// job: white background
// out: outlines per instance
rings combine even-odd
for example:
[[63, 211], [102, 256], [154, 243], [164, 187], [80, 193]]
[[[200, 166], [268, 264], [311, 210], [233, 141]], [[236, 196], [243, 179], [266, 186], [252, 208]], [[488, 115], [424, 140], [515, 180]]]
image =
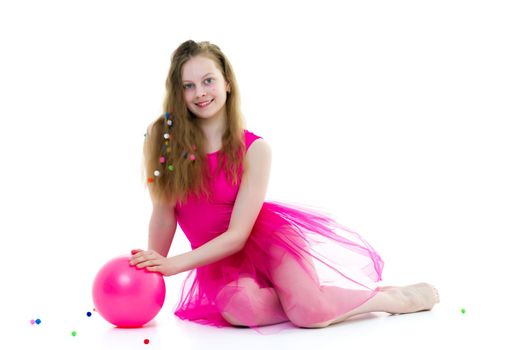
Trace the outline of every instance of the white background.
[[[525, 10], [520, 1], [214, 1], [52, 1], [2, 1], [0, 7], [0, 111], [1, 201], [0, 240], [2, 252], [0, 341], [11, 348], [143, 348], [143, 338], [151, 339], [150, 348], [192, 349], [295, 346], [299, 348], [402, 347], [406, 348], [493, 345], [524, 344], [516, 320], [524, 310], [520, 237], [524, 236], [524, 182]], [[151, 206], [145, 185], [141, 180], [142, 144], [146, 126], [162, 113], [164, 86], [172, 52], [186, 39], [216, 43], [232, 62], [238, 82], [248, 129], [269, 141], [274, 155], [267, 199], [309, 204], [332, 213], [340, 222], [359, 232], [380, 254], [385, 262], [384, 285], [430, 282], [439, 289], [442, 301], [430, 312], [388, 317], [381, 312], [319, 330], [293, 329], [263, 338], [251, 330], [212, 328], [178, 320], [172, 314], [185, 273], [167, 279], [168, 294], [164, 307], [150, 327], [127, 331], [114, 329], [97, 314], [88, 319], [84, 314], [92, 308], [91, 283], [100, 266], [110, 258], [147, 246], [147, 230]], [[179, 227], [170, 254], [179, 254], [191, 248]], [[42, 325], [30, 325], [30, 319], [42, 318]]]

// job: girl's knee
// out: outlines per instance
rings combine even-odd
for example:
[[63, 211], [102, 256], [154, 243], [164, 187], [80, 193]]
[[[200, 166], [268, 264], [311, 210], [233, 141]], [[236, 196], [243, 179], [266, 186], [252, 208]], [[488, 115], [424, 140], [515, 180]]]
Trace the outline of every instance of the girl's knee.
[[234, 326], [247, 327], [247, 326], [235, 318], [228, 312], [223, 311], [222, 313], [221, 311], [221, 316], [229, 323]]
[[328, 321], [320, 321], [319, 322], [320, 318], [318, 313], [303, 314], [299, 313], [295, 315], [286, 314], [288, 317], [291, 323], [297, 327], [304, 328], [322, 328], [326, 327], [331, 323]]
[[247, 277], [242, 277], [237, 280], [229, 283], [222, 288], [218, 293], [216, 298], [218, 302], [223, 302], [230, 299], [234, 295], [242, 293], [250, 293], [260, 288], [257, 283], [253, 278]]
[[216, 300], [216, 304], [221, 311], [222, 317], [228, 322], [233, 325], [240, 326], [246, 326], [236, 318], [236, 314], [244, 312], [253, 308], [253, 299], [259, 289], [259, 286], [253, 278], [244, 277], [236, 281], [231, 282], [222, 288], [220, 292], [217, 295]]
[[327, 320], [331, 315], [330, 305], [327, 304], [318, 299], [314, 300], [304, 301], [298, 303], [290, 307], [285, 308], [286, 314], [291, 323], [298, 327], [305, 328], [323, 328], [331, 324]]

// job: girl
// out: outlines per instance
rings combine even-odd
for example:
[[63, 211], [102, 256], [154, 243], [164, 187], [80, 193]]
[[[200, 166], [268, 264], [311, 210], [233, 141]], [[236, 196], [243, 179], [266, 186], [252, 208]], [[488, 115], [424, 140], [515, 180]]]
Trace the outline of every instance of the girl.
[[[191, 270], [183, 283], [181, 298], [174, 312], [179, 318], [216, 326], [241, 326], [254, 328], [289, 321], [298, 327], [313, 328], [325, 327], [358, 314], [380, 311], [395, 314], [431, 310], [439, 300], [437, 290], [429, 284], [422, 283], [401, 287], [379, 287], [383, 266], [382, 258], [360, 235], [339, 224], [327, 214], [307, 207], [264, 200], [270, 173], [271, 155], [269, 144], [261, 137], [245, 129], [239, 106], [239, 90], [231, 64], [219, 47], [208, 42], [197, 43], [189, 39], [175, 50], [166, 82], [167, 93], [164, 102], [164, 113], [148, 127], [144, 144], [144, 171], [153, 206], [149, 229], [148, 250], [133, 249], [129, 264], [168, 276]], [[167, 256], [178, 223], [191, 244], [192, 251], [167, 258]]]

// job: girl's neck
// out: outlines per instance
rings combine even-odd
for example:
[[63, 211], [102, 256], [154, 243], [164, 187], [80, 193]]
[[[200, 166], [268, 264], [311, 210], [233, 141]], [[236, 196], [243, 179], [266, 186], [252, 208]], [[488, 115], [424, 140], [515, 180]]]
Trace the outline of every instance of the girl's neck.
[[201, 120], [199, 125], [205, 136], [207, 140], [208, 150], [210, 152], [215, 151], [216, 149], [221, 147], [222, 137], [225, 130], [225, 118], [217, 119], [214, 118], [206, 120]]

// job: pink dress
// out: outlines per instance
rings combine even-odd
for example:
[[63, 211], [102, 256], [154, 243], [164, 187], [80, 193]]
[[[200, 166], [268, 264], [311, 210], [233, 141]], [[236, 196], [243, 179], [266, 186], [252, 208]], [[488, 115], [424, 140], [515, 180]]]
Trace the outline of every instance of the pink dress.
[[[376, 283], [381, 280], [383, 261], [376, 251], [358, 234], [338, 223], [326, 213], [301, 205], [272, 201], [265, 201], [244, 247], [241, 251], [214, 263], [199, 267], [190, 271], [183, 283], [180, 299], [173, 312], [178, 318], [218, 327], [231, 326], [223, 316], [225, 312], [243, 324], [259, 331], [261, 320], [280, 319], [283, 315], [296, 326], [308, 325], [334, 319], [351, 311], [375, 295], [378, 289]], [[233, 186], [227, 181], [225, 173], [221, 172], [213, 181], [213, 196], [209, 202], [191, 195], [185, 205], [178, 204], [175, 209], [178, 223], [194, 249], [226, 231], [228, 227], [239, 186]], [[260, 137], [245, 129], [246, 149]], [[217, 166], [218, 151], [207, 155], [211, 171]], [[255, 292], [253, 285], [260, 287], [265, 293]], [[267, 295], [278, 295], [278, 302], [273, 299]]]

